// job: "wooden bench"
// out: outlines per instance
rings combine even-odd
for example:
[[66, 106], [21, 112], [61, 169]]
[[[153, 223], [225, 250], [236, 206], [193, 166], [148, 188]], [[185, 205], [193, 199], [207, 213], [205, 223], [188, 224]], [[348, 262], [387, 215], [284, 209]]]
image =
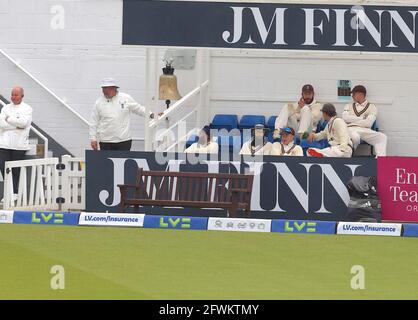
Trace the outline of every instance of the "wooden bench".
[[146, 171], [140, 168], [137, 173], [136, 181], [135, 185], [119, 185], [121, 196], [121, 201], [120, 205], [122, 212], [126, 212], [126, 208], [134, 207], [136, 212], [139, 212], [139, 206], [184, 207], [209, 208], [222, 208], [227, 210], [230, 217], [235, 217], [238, 209], [243, 209], [249, 217], [250, 213], [251, 197], [253, 181], [253, 175], [216, 173], [190, 172]]

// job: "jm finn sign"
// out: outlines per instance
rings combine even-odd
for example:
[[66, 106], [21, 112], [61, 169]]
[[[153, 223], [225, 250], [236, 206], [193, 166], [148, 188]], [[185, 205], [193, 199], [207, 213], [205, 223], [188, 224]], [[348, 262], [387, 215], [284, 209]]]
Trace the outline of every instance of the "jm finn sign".
[[158, 1], [124, 0], [123, 19], [123, 44], [131, 45], [235, 48], [314, 50], [327, 50], [389, 52], [417, 52], [417, 17], [418, 7], [390, 6], [367, 6], [261, 3], [178, 1]]
[[[174, 171], [247, 173], [254, 174], [254, 179], [251, 206], [252, 218], [315, 220], [324, 220], [339, 221], [344, 220], [347, 210], [347, 205], [350, 198], [345, 184], [354, 176], [376, 176], [376, 158], [312, 158], [276, 157], [272, 156], [260, 158], [244, 157], [237, 159], [223, 159], [219, 156], [214, 159], [208, 156], [203, 157], [197, 161], [188, 154], [180, 153], [167, 155], [150, 152], [144, 152], [86, 151], [86, 204], [88, 212], [120, 212], [120, 194], [117, 184], [135, 184], [135, 178], [138, 168], [154, 171]], [[167, 208], [147, 207], [142, 209], [141, 213], [164, 215], [173, 215], [206, 216], [218, 217], [227, 214], [222, 210], [217, 210], [189, 208]]]

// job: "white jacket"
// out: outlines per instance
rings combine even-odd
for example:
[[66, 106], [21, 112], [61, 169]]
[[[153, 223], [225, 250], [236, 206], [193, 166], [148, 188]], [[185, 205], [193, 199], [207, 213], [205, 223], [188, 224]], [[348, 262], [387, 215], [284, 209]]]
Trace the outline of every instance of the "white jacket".
[[374, 104], [370, 104], [366, 99], [362, 104], [352, 103], [345, 105], [344, 110], [342, 114], [342, 117], [349, 127], [358, 127], [371, 128], [373, 124], [377, 118], [377, 108]]
[[[318, 122], [322, 119], [322, 104], [313, 99], [312, 104], [307, 104], [302, 108], [299, 106], [298, 102], [292, 103], [288, 103], [282, 108], [286, 108], [288, 111], [288, 118], [295, 117], [299, 123], [299, 128], [293, 128], [300, 133], [307, 131], [311, 126], [312, 133], [316, 131]], [[310, 114], [310, 119], [302, 119], [308, 122], [302, 121], [301, 117], [301, 113], [303, 108], [308, 110], [309, 110]], [[275, 129], [279, 129], [285, 126], [291, 125], [286, 118], [287, 124], [283, 125], [280, 124], [281, 121], [280, 116], [276, 118]]]
[[219, 147], [217, 143], [215, 142], [210, 142], [209, 144], [205, 145], [201, 145], [197, 142], [195, 143], [194, 143], [185, 150], [186, 153], [206, 153], [217, 154], [218, 152]]
[[348, 129], [347, 125], [343, 119], [337, 117], [333, 117], [328, 123], [325, 129], [319, 133], [315, 133], [315, 140], [318, 141], [323, 139], [327, 139], [329, 144], [332, 146], [338, 146], [341, 151], [347, 153], [352, 151], [351, 146], [352, 148], [353, 144], [349, 135]]
[[268, 142], [263, 146], [258, 148], [252, 153], [251, 140], [244, 143], [239, 153], [241, 155], [270, 155], [272, 148], [272, 143]]
[[29, 135], [32, 119], [32, 108], [28, 104], [21, 102], [18, 106], [11, 103], [3, 107], [0, 114], [0, 148], [16, 150], [29, 150]]
[[303, 156], [303, 150], [301, 146], [297, 145], [296, 145], [292, 142], [287, 145], [278, 142], [274, 142], [272, 146], [271, 155], [284, 156]]
[[130, 95], [118, 91], [117, 95], [110, 99], [103, 96], [96, 101], [92, 111], [90, 125], [89, 135], [91, 141], [107, 142], [116, 143], [126, 141], [131, 139], [130, 130], [130, 117], [131, 113], [143, 116], [145, 115], [145, 107], [136, 102]]

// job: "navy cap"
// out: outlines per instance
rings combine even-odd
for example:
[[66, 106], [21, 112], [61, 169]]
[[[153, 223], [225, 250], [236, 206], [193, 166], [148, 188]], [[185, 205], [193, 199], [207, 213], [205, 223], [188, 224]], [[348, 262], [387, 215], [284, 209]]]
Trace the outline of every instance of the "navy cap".
[[286, 127], [286, 128], [281, 129], [280, 133], [281, 135], [284, 134], [290, 134], [295, 135], [295, 131], [294, 129], [290, 127]]
[[207, 125], [205, 126], [201, 129], [201, 131], [205, 132], [205, 133], [209, 139], [210, 137], [210, 126]]
[[312, 85], [310, 84], [305, 84], [302, 88], [302, 92], [314, 92], [314, 89]]

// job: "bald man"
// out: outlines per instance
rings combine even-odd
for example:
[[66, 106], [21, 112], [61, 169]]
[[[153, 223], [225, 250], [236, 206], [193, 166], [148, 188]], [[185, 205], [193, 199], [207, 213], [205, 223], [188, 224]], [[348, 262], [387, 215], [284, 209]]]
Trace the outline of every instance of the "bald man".
[[[32, 119], [32, 108], [23, 101], [24, 93], [24, 89], [20, 87], [14, 87], [11, 93], [11, 102], [2, 108], [0, 114], [0, 170], [4, 179], [5, 161], [11, 161], [22, 160], [27, 150], [29, 150], [29, 135]], [[19, 169], [13, 169], [12, 175], [13, 177], [13, 189], [14, 193], [13, 200], [17, 199], [19, 175]]]

